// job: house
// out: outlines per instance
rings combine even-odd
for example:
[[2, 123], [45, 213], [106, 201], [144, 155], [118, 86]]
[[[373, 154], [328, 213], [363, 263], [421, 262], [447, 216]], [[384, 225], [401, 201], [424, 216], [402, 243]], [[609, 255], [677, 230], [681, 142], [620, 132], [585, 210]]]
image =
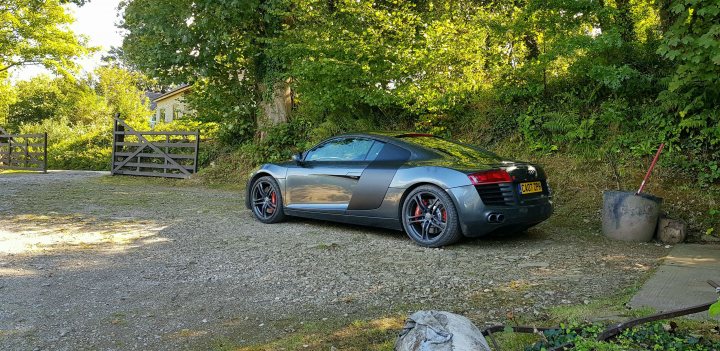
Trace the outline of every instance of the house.
[[187, 105], [184, 100], [185, 94], [189, 93], [191, 89], [191, 85], [182, 85], [155, 98], [150, 106], [155, 105], [153, 120], [154, 124], [163, 122], [168, 123], [174, 120], [194, 112]]
[[165, 94], [151, 91], [145, 91], [144, 96], [145, 94], [145, 101], [147, 101], [149, 106], [149, 109], [154, 112], [156, 110], [156, 106], [155, 99]]

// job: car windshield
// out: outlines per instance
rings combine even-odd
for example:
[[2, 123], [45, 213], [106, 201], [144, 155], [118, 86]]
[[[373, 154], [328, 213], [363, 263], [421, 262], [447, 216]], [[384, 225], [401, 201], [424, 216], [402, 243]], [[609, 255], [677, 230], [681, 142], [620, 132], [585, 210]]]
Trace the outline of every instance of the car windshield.
[[451, 157], [463, 162], [471, 163], [490, 160], [500, 160], [500, 157], [488, 151], [469, 145], [446, 140], [435, 136], [414, 135], [412, 136], [399, 136], [403, 141], [432, 150]]

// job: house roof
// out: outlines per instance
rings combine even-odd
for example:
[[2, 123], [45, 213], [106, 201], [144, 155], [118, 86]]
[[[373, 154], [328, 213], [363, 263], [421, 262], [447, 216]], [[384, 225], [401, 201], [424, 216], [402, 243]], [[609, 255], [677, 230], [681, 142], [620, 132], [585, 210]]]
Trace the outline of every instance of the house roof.
[[151, 111], [155, 111], [157, 104], [154, 100], [163, 95], [163, 93], [154, 92], [148, 91], [145, 92], [145, 96], [149, 101], [149, 106]]
[[154, 103], [164, 100], [183, 93], [191, 88], [191, 85], [187, 84], [184, 84], [172, 90], [161, 95], [153, 100]]

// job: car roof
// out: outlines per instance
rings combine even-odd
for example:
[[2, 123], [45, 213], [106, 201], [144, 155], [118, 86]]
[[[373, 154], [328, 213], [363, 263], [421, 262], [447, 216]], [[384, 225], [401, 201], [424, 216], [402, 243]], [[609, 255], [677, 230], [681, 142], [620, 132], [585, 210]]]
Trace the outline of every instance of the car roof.
[[434, 137], [438, 137], [431, 134], [411, 132], [396, 132], [374, 131], [372, 132], [348, 133], [335, 136], [326, 140], [330, 140], [338, 138], [353, 137], [359, 137], [372, 139], [393, 144], [401, 147], [410, 151], [415, 157], [419, 156], [423, 158], [437, 156], [437, 154], [431, 151], [408, 142], [401, 139], [404, 137], [417, 136]]
[[390, 132], [375, 131], [371, 132], [349, 133], [338, 135], [329, 139], [333, 139], [339, 137], [363, 137], [372, 138], [384, 141], [400, 141], [404, 137], [424, 136], [425, 137], [438, 137], [434, 135], [426, 133], [406, 132]]

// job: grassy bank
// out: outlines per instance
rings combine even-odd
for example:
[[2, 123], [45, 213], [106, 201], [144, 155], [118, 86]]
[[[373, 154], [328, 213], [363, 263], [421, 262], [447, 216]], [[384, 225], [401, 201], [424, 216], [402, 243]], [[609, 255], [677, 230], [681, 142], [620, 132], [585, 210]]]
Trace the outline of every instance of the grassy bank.
[[[521, 143], [506, 142], [489, 147], [493, 151], [508, 158], [532, 161], [544, 166], [553, 190], [556, 212], [551, 219], [552, 225], [597, 230], [601, 227], [602, 191], [611, 190], [636, 191], [640, 184], [650, 163], [650, 158], [623, 161], [615, 165], [604, 157], [581, 156], [558, 152], [547, 154], [532, 153]], [[661, 161], [654, 171], [644, 191], [663, 198], [663, 211], [670, 217], [687, 221], [692, 241], [711, 241], [720, 240], [720, 184], [699, 184], [694, 174], [688, 174], [667, 166]], [[230, 152], [214, 154], [215, 158], [204, 167], [194, 181], [212, 186], [233, 187], [240, 189], [245, 185], [248, 175], [268, 157], [258, 156], [256, 149], [246, 147]]]

